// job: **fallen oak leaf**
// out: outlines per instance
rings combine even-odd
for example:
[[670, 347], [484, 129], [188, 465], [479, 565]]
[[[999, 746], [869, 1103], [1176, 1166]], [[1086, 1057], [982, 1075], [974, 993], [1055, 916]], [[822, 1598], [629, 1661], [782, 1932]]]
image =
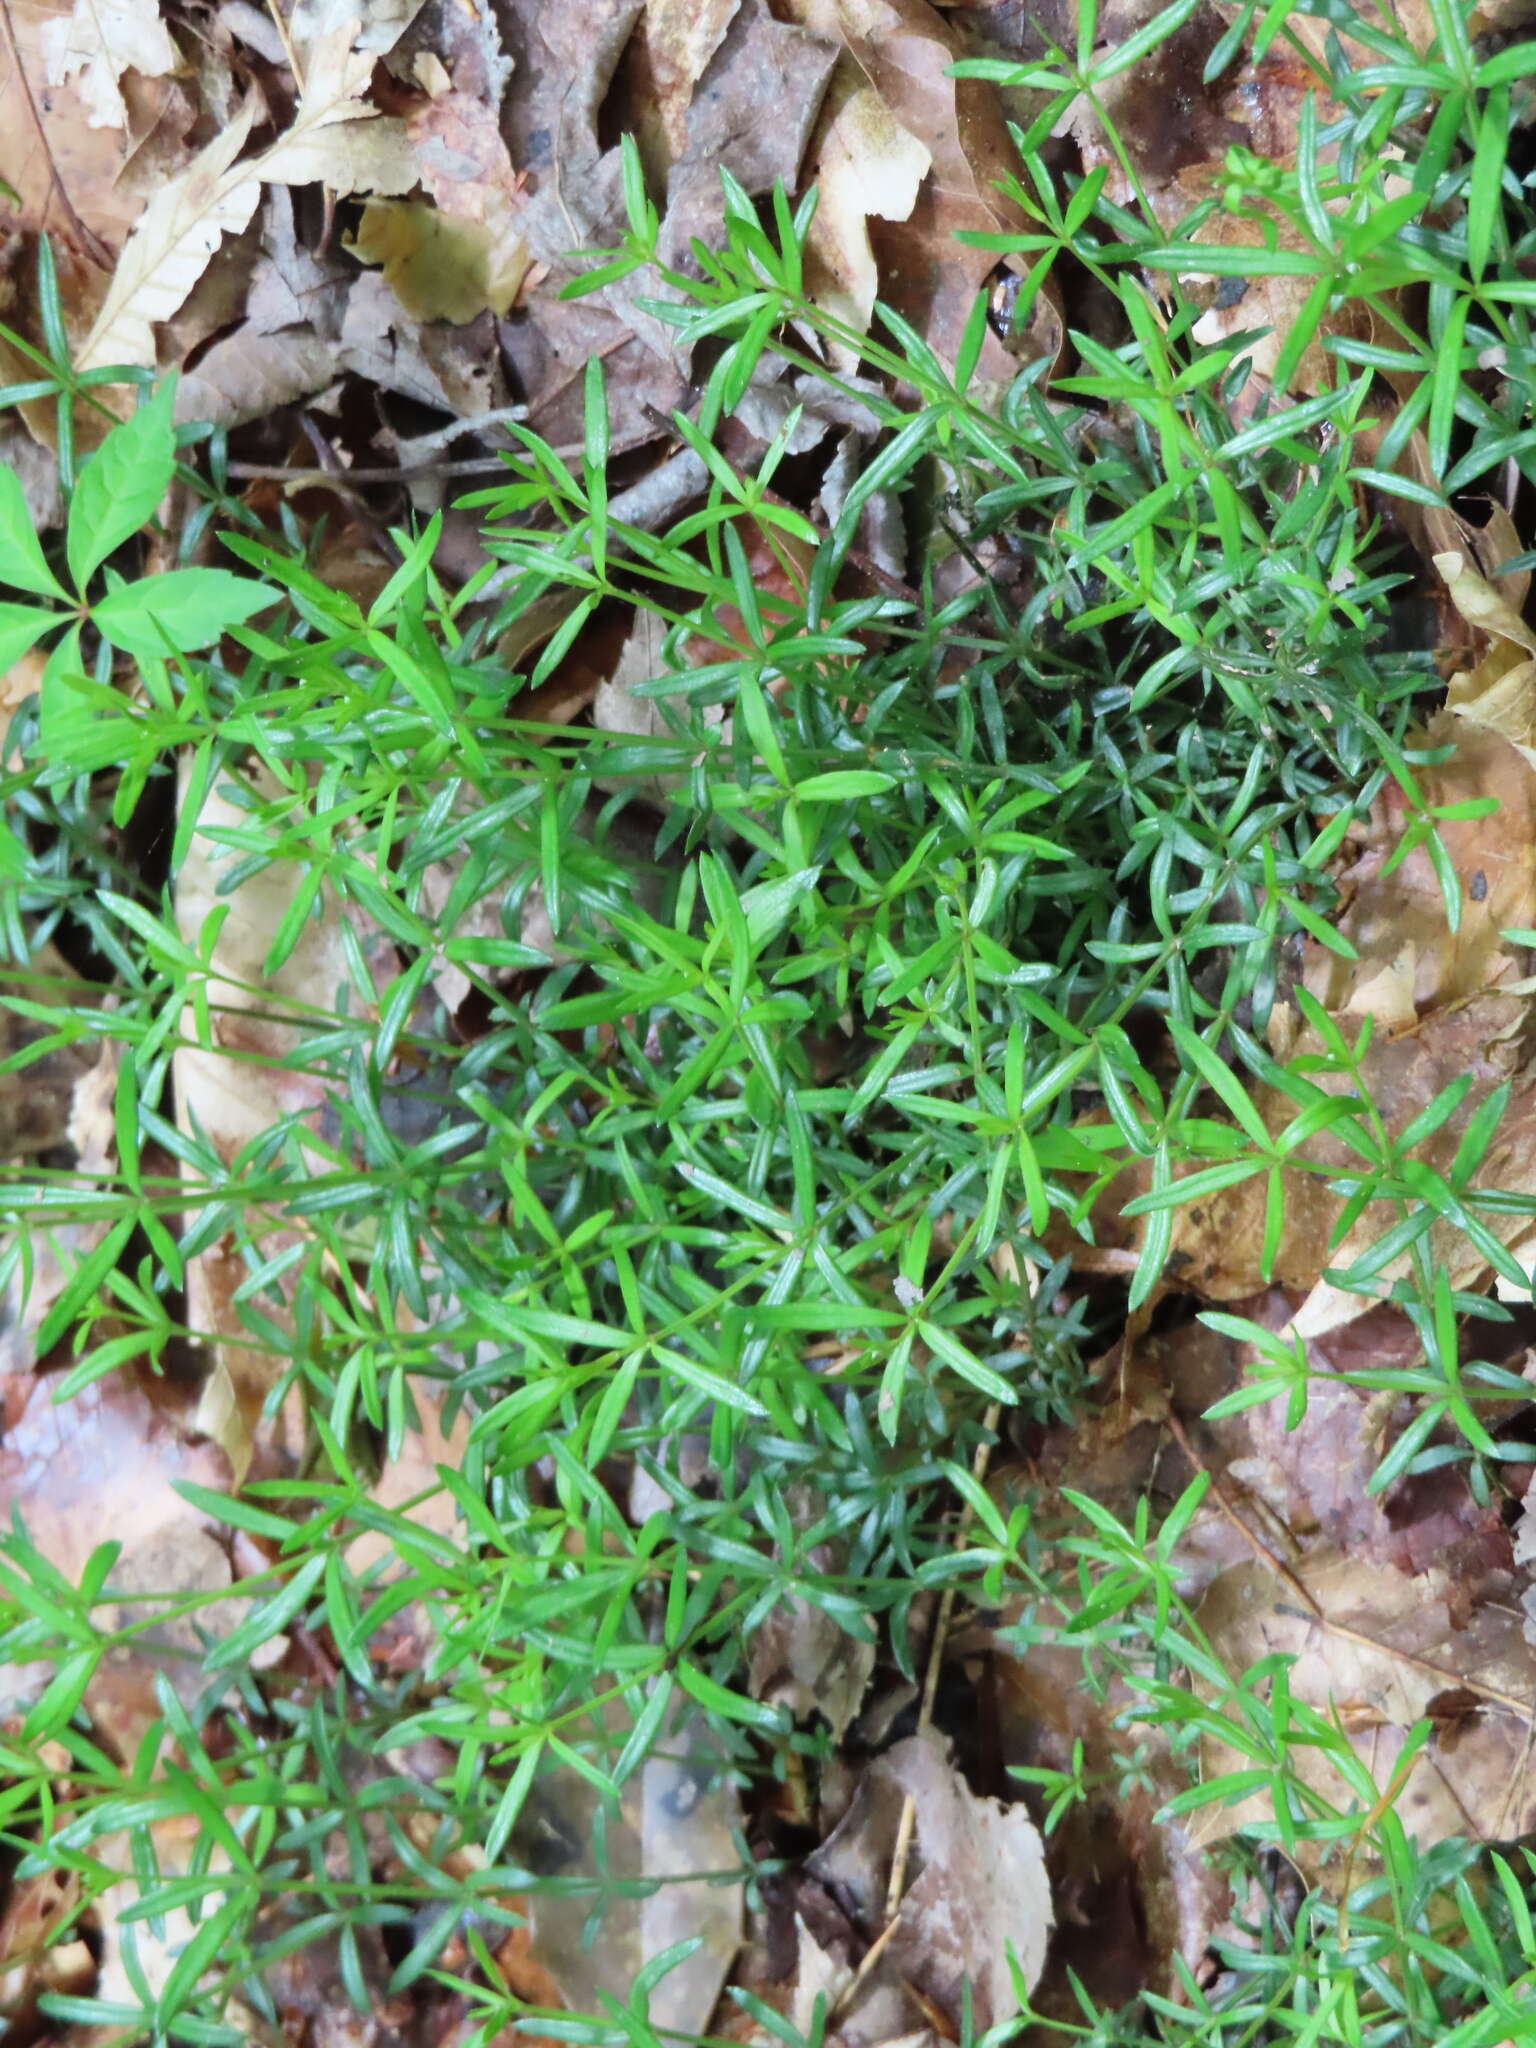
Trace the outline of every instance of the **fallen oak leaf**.
[[100, 312], [76, 359], [80, 371], [116, 361], [151, 366], [155, 362], [153, 324], [174, 316], [227, 233], [241, 233], [252, 218], [260, 193], [260, 184], [229, 173], [254, 124], [259, 102], [248, 100], [228, 126], [151, 201], [127, 239]]

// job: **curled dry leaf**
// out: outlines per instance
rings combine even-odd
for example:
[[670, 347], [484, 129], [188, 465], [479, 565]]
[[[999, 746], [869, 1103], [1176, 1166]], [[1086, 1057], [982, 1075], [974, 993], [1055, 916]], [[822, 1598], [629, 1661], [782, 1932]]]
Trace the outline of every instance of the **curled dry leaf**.
[[[1259, 1563], [1238, 1566], [1216, 1579], [1198, 1609], [1199, 1624], [1233, 1678], [1269, 1655], [1294, 1657], [1287, 1680], [1290, 1696], [1336, 1723], [1382, 1793], [1392, 1784], [1408, 1734], [1426, 1716], [1437, 1724], [1428, 1743], [1407, 1768], [1393, 1810], [1422, 1849], [1453, 1836], [1500, 1841], [1536, 1827], [1536, 1781], [1532, 1775], [1531, 1717], [1536, 1695], [1536, 1656], [1514, 1607], [1491, 1604], [1477, 1609], [1463, 1627], [1456, 1624], [1457, 1587], [1438, 1570], [1414, 1579], [1358, 1559], [1318, 1556], [1300, 1575], [1300, 1592]], [[1292, 1741], [1287, 1763], [1312, 1790], [1341, 1811], [1361, 1803], [1321, 1747]], [[1214, 1841], [1242, 1826], [1274, 1824], [1267, 1799], [1257, 1793], [1232, 1806], [1203, 1808], [1194, 1828], [1199, 1840]], [[1237, 1751], [1211, 1744], [1202, 1753], [1206, 1779], [1250, 1764]]]
[[[827, 311], [861, 333], [868, 328], [878, 292], [878, 268], [867, 223], [872, 215], [892, 223], [909, 220], [932, 159], [926, 144], [902, 126], [876, 91], [846, 58], [839, 62], [809, 154], [809, 172], [818, 187], [819, 201], [807, 244], [810, 292]], [[857, 349], [837, 345], [833, 353], [846, 369], [857, 365]]]
[[[929, 157], [928, 171], [906, 213], [892, 217], [873, 204], [863, 210], [875, 224], [866, 232], [881, 275], [879, 297], [912, 322], [943, 361], [952, 364], [976, 292], [999, 265], [997, 254], [961, 245], [954, 237], [961, 230], [992, 232], [1019, 226], [1021, 216], [995, 185], [1018, 168], [997, 94], [989, 84], [952, 79], [949, 69], [965, 51], [959, 32], [925, 0], [791, 0], [794, 17], [844, 51], [840, 72], [863, 80], [885, 111], [869, 185], [899, 205], [917, 159], [899, 137], [916, 138]], [[985, 382], [1009, 382], [1018, 364], [989, 328], [976, 373]], [[834, 156], [832, 167], [846, 189], [842, 204], [845, 227], [857, 187]], [[840, 236], [833, 277], [840, 265], [849, 260]]]
[[692, 239], [717, 240], [722, 210], [719, 171], [727, 168], [753, 197], [765, 193], [778, 181], [793, 190], [833, 67], [836, 53], [821, 37], [775, 17], [764, 0], [741, 0], [707, 66], [688, 110], [682, 148], [668, 178], [661, 242], [664, 258], [675, 265], [687, 260]]
[[[1057, 1923], [1052, 1981], [1061, 1967], [1073, 1969], [1102, 2006], [1118, 2006], [1150, 1987], [1173, 1995], [1180, 1963], [1197, 1971], [1232, 1903], [1227, 1874], [1191, 1839], [1187, 1821], [1160, 1812], [1186, 1783], [1163, 1730], [1138, 1719], [1139, 1700], [1121, 1678], [1087, 1682], [1082, 1649], [1071, 1641], [1033, 1641], [1025, 1653], [999, 1656], [1002, 1751], [1010, 1767], [1074, 1770], [1077, 1744], [1093, 1792], [1062, 1815], [1046, 1846], [1047, 1868], [1054, 1890]], [[1116, 1759], [1134, 1746], [1141, 1780], [1126, 1788]], [[1071, 1636], [1073, 1617], [1044, 1607], [1035, 1617], [1042, 1627], [1058, 1626]], [[1097, 1469], [1090, 1453], [1080, 1465], [1086, 1484], [1096, 1487]]]
[[886, 1895], [904, 1806], [910, 1798], [914, 1811], [910, 1880], [881, 1958], [843, 2008], [838, 2030], [851, 2048], [873, 2048], [910, 2030], [911, 2008], [905, 1985], [910, 1984], [958, 2023], [966, 1984], [970, 1987], [978, 2033], [1011, 2019], [1020, 2008], [1011, 1957], [1026, 1993], [1040, 1978], [1054, 1921], [1041, 1839], [1024, 1807], [976, 1797], [947, 1758], [936, 1734], [928, 1731], [898, 1743], [867, 1768], [846, 1817], [808, 1861], [808, 1871], [856, 1913], [864, 1939], [872, 1941], [884, 1931]]

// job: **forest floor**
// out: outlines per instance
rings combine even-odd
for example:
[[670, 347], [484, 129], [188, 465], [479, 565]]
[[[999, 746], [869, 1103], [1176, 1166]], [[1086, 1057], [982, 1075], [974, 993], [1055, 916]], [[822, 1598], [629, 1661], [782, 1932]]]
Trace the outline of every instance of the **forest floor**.
[[0, 1053], [0, 2016], [8, 2041], [313, 2048], [708, 2042], [1489, 2048], [1536, 2037], [1536, 1522], [1536, 630], [1525, 622], [1536, 551], [1536, 41], [1522, 0], [1174, 0], [270, 0], [0, 0], [0, 777]]

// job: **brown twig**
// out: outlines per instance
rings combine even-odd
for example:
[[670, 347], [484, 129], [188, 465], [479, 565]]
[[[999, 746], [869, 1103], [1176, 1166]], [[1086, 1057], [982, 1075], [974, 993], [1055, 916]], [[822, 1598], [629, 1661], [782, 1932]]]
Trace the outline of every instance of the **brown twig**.
[[69, 225], [78, 238], [85, 253], [98, 267], [109, 273], [115, 269], [115, 259], [107, 246], [84, 221], [75, 208], [63, 183], [20, 51], [9, 0], [0, 0], [0, 17], [3, 21], [7, 41], [31, 120], [48, 165], [51, 188], [57, 198]]

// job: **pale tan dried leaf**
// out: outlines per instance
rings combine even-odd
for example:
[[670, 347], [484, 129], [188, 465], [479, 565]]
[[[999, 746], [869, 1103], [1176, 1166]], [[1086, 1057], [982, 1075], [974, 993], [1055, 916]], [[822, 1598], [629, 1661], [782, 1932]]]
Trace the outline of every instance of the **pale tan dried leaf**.
[[230, 171], [254, 124], [258, 103], [249, 99], [232, 123], [150, 202], [126, 243], [99, 314], [75, 361], [80, 371], [113, 363], [155, 363], [153, 325], [175, 315], [226, 233], [239, 233], [250, 223], [260, 196], [259, 180]]
[[177, 53], [154, 0], [77, 0], [69, 19], [46, 22], [40, 32], [46, 78], [53, 86], [76, 78], [91, 127], [127, 128], [129, 115], [118, 81], [130, 69], [145, 77], [160, 77], [176, 68]]
[[[808, 160], [820, 197], [808, 240], [810, 290], [825, 309], [861, 333], [867, 329], [878, 293], [880, 276], [867, 225], [871, 215], [894, 223], [909, 220], [932, 159], [929, 148], [899, 122], [879, 93], [864, 81], [851, 60], [843, 58], [834, 76]], [[845, 346], [836, 351], [844, 370], [856, 367], [857, 351]]]
[[289, 35], [303, 67], [306, 90], [313, 84], [316, 48], [340, 29], [346, 29], [348, 45], [370, 61], [393, 48], [420, 11], [424, 0], [297, 0], [289, 22]]

